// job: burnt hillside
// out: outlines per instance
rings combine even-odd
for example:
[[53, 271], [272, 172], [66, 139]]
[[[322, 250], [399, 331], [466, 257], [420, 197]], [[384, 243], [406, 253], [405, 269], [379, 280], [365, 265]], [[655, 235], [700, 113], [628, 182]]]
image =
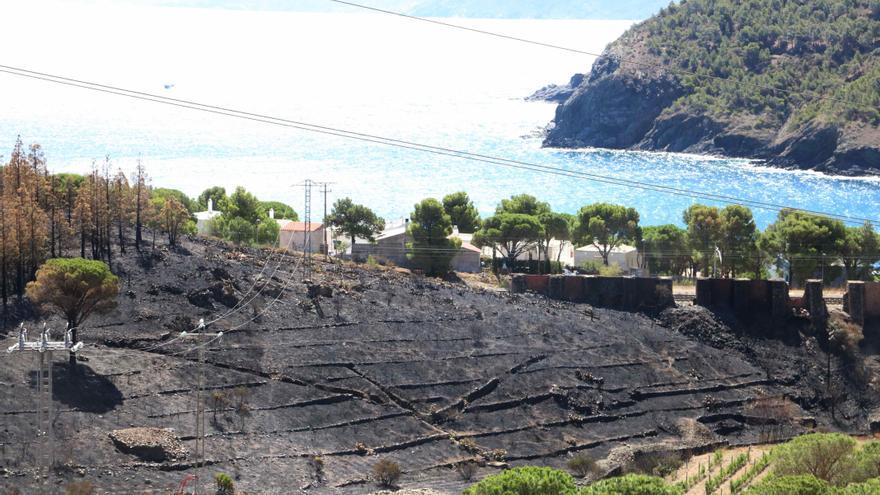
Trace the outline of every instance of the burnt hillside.
[[[210, 241], [185, 241], [181, 249], [115, 258], [124, 283], [117, 311], [89, 321], [82, 333], [88, 345], [81, 353], [81, 377], [72, 381], [61, 356], [54, 358], [58, 485], [87, 478], [103, 493], [166, 493], [188, 474], [230, 473], [246, 493], [368, 493], [378, 489], [369, 479], [372, 464], [385, 457], [397, 461], [404, 472], [400, 485], [457, 493], [466, 484], [451, 466], [466, 459], [480, 460], [479, 478], [506, 464], [543, 464], [561, 467], [575, 451], [610, 460], [610, 470], [636, 450], [758, 441], [767, 421], [755, 412], [755, 401], [784, 395], [793, 402], [792, 420], [779, 428], [788, 436], [811, 426], [859, 432], [868, 430], [867, 415], [879, 405], [876, 390], [843, 379], [845, 366], [837, 357], [831, 360], [837, 421], [830, 415], [825, 354], [813, 337], [787, 343], [743, 337], [700, 308], [676, 308], [654, 317], [597, 309], [591, 319], [585, 306], [477, 290], [391, 270], [317, 263], [311, 295], [291, 261], [257, 251], [238, 251]], [[29, 493], [38, 485], [35, 476], [33, 356], [4, 356], [0, 392], [0, 469], [4, 485]], [[244, 308], [208, 328], [228, 334], [206, 347], [208, 402], [207, 467], [200, 471], [193, 467], [194, 417], [198, 364], [192, 341], [170, 340], [181, 330], [190, 330], [200, 318], [211, 320], [237, 306]], [[153, 463], [119, 451], [107, 433], [127, 427], [170, 427], [191, 455]], [[316, 469], [315, 454], [323, 459], [323, 469]]]

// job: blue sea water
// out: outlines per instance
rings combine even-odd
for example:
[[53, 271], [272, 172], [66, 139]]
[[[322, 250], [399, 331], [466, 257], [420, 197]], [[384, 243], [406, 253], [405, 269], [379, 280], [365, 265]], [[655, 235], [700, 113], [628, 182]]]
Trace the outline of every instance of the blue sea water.
[[[38, 2], [0, 7], [4, 19], [40, 15], [42, 36], [32, 37], [27, 23], [12, 23], [0, 33], [0, 43], [10, 48], [0, 63], [270, 115], [593, 174], [865, 218], [880, 218], [880, 179], [852, 179], [773, 169], [745, 160], [675, 154], [594, 150], [541, 149], [541, 129], [553, 118], [553, 104], [524, 102], [523, 97], [549, 82], [563, 82], [593, 62], [587, 57], [373, 15], [224, 11], [174, 8], [96, 6]], [[484, 216], [490, 214], [499, 200], [516, 193], [531, 193], [561, 211], [572, 212], [593, 201], [610, 201], [638, 208], [644, 224], [681, 223], [681, 212], [690, 204], [705, 200], [516, 169], [349, 140], [117, 97], [0, 74], [0, 144], [10, 149], [16, 137], [43, 145], [53, 171], [85, 172], [109, 155], [113, 166], [130, 172], [138, 159], [143, 160], [156, 186], [178, 188], [193, 196], [209, 186], [245, 187], [262, 198], [284, 201], [301, 211], [303, 191], [292, 186], [307, 178], [333, 182], [330, 200], [347, 195], [389, 219], [407, 216], [415, 202], [459, 190], [467, 190]], [[598, 52], [633, 23], [624, 21], [468, 20], [469, 25]], [[773, 221], [776, 211], [754, 210], [761, 228]]]

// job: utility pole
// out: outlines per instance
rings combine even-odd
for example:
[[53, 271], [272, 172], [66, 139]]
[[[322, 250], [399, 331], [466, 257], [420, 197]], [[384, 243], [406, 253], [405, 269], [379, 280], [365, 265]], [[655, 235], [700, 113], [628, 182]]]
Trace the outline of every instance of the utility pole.
[[321, 183], [324, 202], [324, 213], [322, 221], [322, 241], [324, 245], [324, 249], [325, 259], [329, 262], [329, 243], [327, 235], [327, 225], [326, 225], [328, 216], [327, 212], [328, 198], [328, 193], [333, 191], [327, 188], [329, 185], [334, 183], [328, 182], [323, 182]]
[[[312, 186], [320, 186], [324, 197], [324, 220], [326, 220], [327, 214], [327, 193], [331, 191], [327, 187], [331, 182], [318, 182], [307, 179], [303, 182], [294, 186], [304, 187], [305, 194], [304, 201], [304, 223], [305, 227], [304, 238], [304, 244], [303, 281], [309, 281], [312, 277], [312, 246], [311, 239], [312, 229], [311, 224], [312, 202]], [[324, 237], [322, 244], [326, 244], [326, 227], [323, 221], [321, 230]], [[329, 253], [328, 249], [325, 253]]]
[[307, 178], [303, 183], [295, 184], [295, 186], [304, 187], [305, 194], [304, 203], [304, 244], [303, 249], [304, 257], [302, 269], [303, 269], [303, 281], [311, 280], [312, 271], [311, 256], [311, 188], [318, 183]]
[[[205, 325], [204, 319], [200, 319], [199, 324], [195, 332], [182, 334], [182, 337], [206, 341], [197, 345], [198, 355], [198, 384], [196, 393], [195, 424], [195, 441], [194, 464], [198, 473], [204, 468], [206, 457], [206, 447], [205, 443], [206, 431], [206, 419], [204, 393], [206, 378], [205, 366], [206, 362], [205, 355], [206, 346], [211, 342], [222, 338], [224, 332], [210, 333], [204, 333]], [[202, 476], [197, 475], [195, 479], [195, 493], [199, 494], [202, 486]]]
[[53, 424], [54, 418], [53, 395], [53, 376], [52, 372], [53, 356], [53, 351], [67, 351], [74, 354], [83, 347], [82, 342], [72, 344], [72, 329], [67, 329], [64, 336], [64, 341], [52, 341], [49, 329], [44, 325], [39, 340], [32, 342], [27, 341], [27, 332], [22, 323], [19, 328], [19, 338], [17, 343], [7, 349], [7, 353], [20, 352], [34, 352], [38, 353], [37, 393], [38, 397], [37, 420], [37, 437], [43, 437], [43, 445], [42, 454], [45, 463], [46, 473], [45, 493], [52, 494], [53, 470], [55, 461], [54, 430]]

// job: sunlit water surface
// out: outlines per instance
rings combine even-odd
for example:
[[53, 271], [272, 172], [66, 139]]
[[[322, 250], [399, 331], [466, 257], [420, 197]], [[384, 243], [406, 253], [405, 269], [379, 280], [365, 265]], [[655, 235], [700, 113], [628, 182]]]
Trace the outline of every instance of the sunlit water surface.
[[[259, 113], [572, 170], [859, 217], [880, 217], [880, 180], [825, 177], [814, 173], [774, 170], [748, 161], [676, 154], [588, 150], [541, 149], [541, 128], [553, 119], [554, 104], [524, 102], [523, 97], [549, 82], [565, 82], [573, 73], [587, 71], [592, 61], [589, 57], [374, 15], [278, 13], [29, 3], [25, 6], [5, 2], [0, 11], [4, 18], [23, 21], [6, 23], [0, 33], [4, 54], [0, 63]], [[180, 189], [193, 196], [211, 185], [244, 186], [262, 198], [285, 201], [302, 210], [302, 191], [291, 186], [307, 178], [334, 182], [331, 197], [350, 196], [388, 218], [404, 217], [419, 199], [467, 190], [483, 214], [490, 214], [500, 199], [516, 193], [532, 193], [561, 211], [574, 212], [583, 204], [606, 200], [637, 207], [645, 224], [681, 223], [681, 211], [696, 199], [380, 146], [96, 93], [0, 74], [0, 141], [10, 150], [16, 136], [43, 145], [53, 171], [85, 172], [109, 155], [114, 166], [131, 172], [138, 157], [144, 161], [155, 185]], [[615, 21], [460, 20], [470, 25], [598, 52], [632, 23]], [[756, 209], [759, 226], [767, 226], [777, 213]]]

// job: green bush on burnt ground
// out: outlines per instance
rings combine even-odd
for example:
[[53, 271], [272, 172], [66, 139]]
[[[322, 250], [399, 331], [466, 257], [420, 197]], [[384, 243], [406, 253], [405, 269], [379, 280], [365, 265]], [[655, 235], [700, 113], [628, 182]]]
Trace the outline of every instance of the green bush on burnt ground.
[[233, 479], [228, 475], [224, 473], [215, 474], [216, 491], [216, 495], [235, 495], [234, 483]]
[[818, 433], [800, 436], [778, 447], [775, 451], [774, 473], [779, 476], [787, 476], [810, 475], [827, 482], [842, 485], [847, 483], [850, 479], [850, 474], [856, 443], [854, 439], [847, 435], [836, 433], [823, 434]]
[[814, 495], [843, 495], [869, 493], [880, 494], [880, 441], [870, 441], [859, 446], [855, 440], [849, 436], [837, 433], [803, 435], [775, 448], [771, 457], [772, 475], [743, 493], [747, 495]]
[[880, 441], [871, 441], [865, 443], [853, 453], [851, 457], [847, 462], [847, 481], [853, 483], [874, 479], [880, 479]]
[[461, 241], [456, 238], [448, 238], [452, 233], [453, 224], [450, 217], [444, 210], [442, 203], [435, 199], [428, 198], [415, 205], [410, 217], [411, 221], [409, 225], [407, 234], [410, 241], [407, 246], [409, 250], [408, 257], [414, 267], [421, 270], [428, 276], [444, 276], [451, 270], [451, 263], [461, 245]]
[[862, 483], [855, 483], [849, 485], [840, 491], [841, 495], [873, 495], [880, 494], [880, 478], [875, 478]]
[[568, 474], [562, 471], [546, 467], [528, 466], [510, 469], [496, 475], [490, 476], [464, 490], [464, 495], [573, 495], [577, 492], [573, 478]]
[[683, 491], [678, 487], [672, 485], [657, 477], [642, 475], [628, 475], [599, 481], [578, 490], [572, 477], [563, 471], [546, 467], [526, 466], [507, 470], [499, 474], [488, 477], [465, 490], [463, 495], [683, 495]]
[[593, 484], [579, 491], [577, 495], [683, 495], [684, 493], [680, 487], [672, 485], [660, 478], [652, 476], [631, 474], [629, 475], [603, 480]]
[[[755, 125], [777, 127], [787, 122], [795, 127], [811, 119], [836, 122], [856, 121], [880, 125], [880, 93], [877, 89], [880, 73], [876, 38], [880, 29], [880, 9], [876, 0], [814, 0], [801, 2], [777, 0], [691, 0], [673, 3], [636, 30], [648, 33], [647, 50], [667, 67], [697, 74], [676, 73], [689, 93], [678, 101], [676, 107], [724, 118], [734, 113], [758, 116]], [[625, 36], [617, 43], [623, 44], [635, 42], [635, 35]], [[766, 88], [785, 88], [781, 92]]]
[[227, 197], [222, 197], [221, 203], [217, 206], [222, 212], [221, 216], [213, 220], [213, 230], [225, 239], [239, 245], [249, 245], [255, 243], [263, 245], [274, 245], [278, 242], [279, 230], [277, 222], [268, 216], [268, 211], [273, 205], [281, 207], [280, 214], [288, 216], [296, 216], [295, 212], [289, 207], [285, 209], [283, 204], [265, 203], [260, 202], [255, 196], [241, 187], [237, 187], [233, 194]]
[[754, 486], [746, 491], [744, 495], [835, 495], [839, 492], [828, 483], [813, 476], [807, 475], [800, 475], [798, 476], [784, 476], [780, 477], [772, 476], [758, 483]]

